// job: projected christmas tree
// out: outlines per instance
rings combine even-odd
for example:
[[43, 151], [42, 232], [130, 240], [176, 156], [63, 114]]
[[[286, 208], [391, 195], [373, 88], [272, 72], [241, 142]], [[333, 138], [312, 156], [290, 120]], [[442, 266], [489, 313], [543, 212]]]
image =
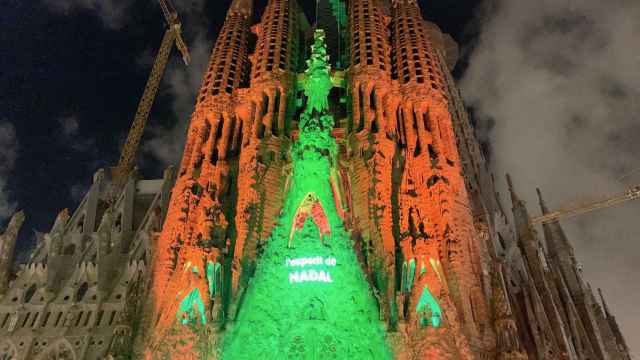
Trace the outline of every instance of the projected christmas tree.
[[330, 133], [335, 121], [328, 113], [327, 97], [331, 88], [330, 69], [322, 30], [317, 30], [304, 82], [304, 89], [307, 100], [306, 110], [300, 117], [298, 139], [291, 148], [293, 168], [285, 187], [286, 197], [283, 210], [258, 262], [255, 274], [250, 283], [235, 323], [225, 338], [222, 359], [390, 359], [390, 353], [385, 342], [384, 333], [378, 316], [379, 312], [369, 285], [364, 276], [354, 251], [350, 237], [343, 225], [342, 197], [336, 171], [337, 145]]

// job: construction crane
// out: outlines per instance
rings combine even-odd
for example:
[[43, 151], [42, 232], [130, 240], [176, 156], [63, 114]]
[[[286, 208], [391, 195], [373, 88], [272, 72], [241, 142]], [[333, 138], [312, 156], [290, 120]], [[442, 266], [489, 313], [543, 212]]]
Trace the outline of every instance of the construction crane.
[[624, 192], [602, 200], [558, 210], [531, 219], [531, 225], [546, 224], [564, 218], [569, 218], [596, 210], [610, 207], [640, 198], [640, 185], [636, 185], [628, 189]]
[[189, 65], [191, 58], [186, 44], [182, 36], [181, 24], [176, 10], [169, 0], [159, 0], [160, 5], [167, 27], [163, 37], [159, 51], [155, 59], [151, 72], [140, 101], [130, 130], [127, 138], [122, 150], [118, 164], [111, 169], [112, 182], [117, 186], [125, 183], [130, 172], [133, 168], [138, 147], [152, 106], [158, 91], [161, 80], [165, 72], [166, 66], [174, 43], [180, 52], [185, 65]]

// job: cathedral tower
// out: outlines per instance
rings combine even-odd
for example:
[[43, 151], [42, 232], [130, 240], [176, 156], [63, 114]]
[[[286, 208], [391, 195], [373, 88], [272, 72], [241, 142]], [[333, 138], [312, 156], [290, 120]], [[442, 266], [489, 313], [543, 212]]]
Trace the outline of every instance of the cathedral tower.
[[556, 223], [544, 227], [551, 254], [547, 253], [532, 228], [527, 210], [512, 188], [515, 228], [508, 222], [451, 72], [459, 52], [454, 40], [424, 18], [416, 0], [317, 0], [315, 22], [310, 23], [296, 0], [268, 0], [259, 22], [253, 25], [253, 0], [233, 0], [212, 54], [190, 123], [184, 153], [161, 234], [158, 239], [149, 296], [136, 352], [148, 359], [364, 358], [379, 359], [615, 359], [610, 355], [624, 348], [610, 314], [597, 310], [589, 290], [574, 285], [572, 251]]
[[[28, 260], [14, 274], [13, 253], [23, 214], [16, 215], [0, 238], [0, 359], [167, 359], [278, 360], [282, 359], [461, 360], [630, 360], [629, 348], [601, 293], [601, 304], [582, 275], [574, 250], [558, 221], [545, 223], [540, 238], [527, 209], [509, 178], [513, 217], [507, 215], [451, 71], [457, 63], [458, 45], [435, 24], [425, 21], [417, 0], [316, 0], [314, 21], [308, 21], [309, 0], [268, 0], [257, 24], [252, 0], [232, 0], [209, 60], [191, 118], [179, 168], [166, 170], [162, 179], [142, 180], [136, 170], [116, 181], [108, 170], [98, 170], [86, 195], [75, 211], [61, 210], [49, 232], [40, 237]], [[540, 194], [541, 211], [549, 211]]]

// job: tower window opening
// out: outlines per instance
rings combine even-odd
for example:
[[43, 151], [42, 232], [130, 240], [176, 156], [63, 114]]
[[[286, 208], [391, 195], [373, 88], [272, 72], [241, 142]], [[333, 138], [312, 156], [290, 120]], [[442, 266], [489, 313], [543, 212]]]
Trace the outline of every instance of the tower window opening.
[[424, 127], [427, 131], [432, 132], [432, 126], [428, 113], [423, 113], [423, 116], [422, 114], [423, 119]]
[[25, 303], [29, 303], [31, 300], [36, 291], [36, 284], [32, 284], [29, 288], [25, 294], [24, 301]]
[[85, 218], [84, 214], [80, 216], [80, 218], [76, 224], [75, 229], [75, 231], [79, 233], [83, 233], [84, 231], [84, 222]]
[[364, 96], [364, 92], [362, 86], [359, 86], [359, 103], [360, 117], [357, 129], [357, 133], [363, 130], [364, 129], [365, 117]]
[[81, 311], [78, 316], [76, 320], [75, 327], [78, 327], [83, 317], [84, 313], [85, 312]]
[[56, 318], [56, 320], [54, 324], [54, 327], [57, 327], [59, 325], [61, 317], [62, 317], [62, 312], [59, 312]]
[[113, 324], [117, 311], [112, 311], [108, 324], [110, 327]]
[[264, 123], [260, 122], [258, 126], [257, 133], [258, 140], [259, 139], [263, 139], [264, 137], [266, 127], [265, 127]]
[[415, 159], [417, 157], [421, 154], [422, 151], [422, 147], [421, 144], [420, 139], [418, 136], [416, 139], [416, 144], [413, 155]]
[[51, 311], [47, 312], [41, 325], [41, 327], [46, 327], [48, 323], [49, 317], [50, 319], [51, 312], [49, 312]]
[[219, 121], [216, 128], [216, 134], [215, 138], [216, 142], [217, 143], [220, 138], [221, 140], [222, 135], [222, 131], [224, 126], [225, 121], [224, 117], [220, 116], [219, 119]]
[[404, 128], [404, 122], [403, 111], [398, 107], [396, 111], [396, 122], [398, 137], [398, 141], [401, 148], [405, 148], [406, 146], [406, 132]]
[[122, 231], [122, 213], [120, 213], [116, 218], [116, 220], [114, 226], [114, 230], [119, 233], [123, 232]]
[[377, 133], [379, 132], [379, 128], [377, 118], [374, 118], [371, 123], [371, 133]]
[[434, 168], [437, 164], [438, 159], [438, 155], [432, 144], [429, 144], [428, 146], [428, 150], [432, 164], [432, 165]]
[[217, 164], [218, 158], [218, 151], [217, 146], [214, 145], [212, 148], [211, 153], [210, 159], [210, 163], [215, 166]]
[[25, 317], [22, 323], [21, 327], [25, 327], [31, 315], [31, 314], [32, 313], [28, 312]]
[[87, 327], [92, 316], [92, 311], [89, 311], [87, 314], [86, 318], [85, 316], [85, 321], [83, 326], [86, 327]]
[[228, 146], [225, 146], [226, 149], [226, 153], [221, 155], [228, 157], [232, 151], [232, 147], [234, 146], [234, 142], [236, 139], [237, 133], [236, 128], [238, 122], [238, 118], [234, 117], [232, 117], [230, 121], [231, 121], [228, 128], [229, 130], [229, 134], [228, 139], [224, 139], [225, 143]]
[[96, 326], [100, 326], [102, 321], [102, 319], [104, 315], [104, 310], [100, 310], [98, 313], [97, 319], [96, 322]]
[[279, 130], [278, 126], [280, 111], [280, 107], [281, 95], [279, 90], [276, 90], [275, 92], [274, 107], [274, 111], [272, 123], [272, 133], [276, 136], [280, 135], [279, 134], [280, 128]]

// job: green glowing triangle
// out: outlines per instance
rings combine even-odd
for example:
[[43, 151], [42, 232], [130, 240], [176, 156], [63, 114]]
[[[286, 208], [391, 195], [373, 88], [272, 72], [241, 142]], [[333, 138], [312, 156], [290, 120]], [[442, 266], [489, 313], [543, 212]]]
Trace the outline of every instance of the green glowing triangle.
[[335, 169], [337, 156], [335, 139], [330, 135], [334, 119], [326, 113], [326, 98], [331, 87], [326, 82], [329, 75], [326, 57], [321, 56], [324, 45], [321, 31], [317, 31], [314, 52], [318, 56], [309, 61], [305, 90], [308, 99], [307, 110], [301, 117], [299, 138], [292, 146], [293, 171], [288, 183], [283, 211], [258, 261], [254, 276], [250, 281], [235, 322], [231, 326], [224, 340], [222, 360], [263, 359], [391, 359], [377, 305], [355, 254], [350, 237], [343, 224], [341, 202], [335, 185], [338, 181]]

